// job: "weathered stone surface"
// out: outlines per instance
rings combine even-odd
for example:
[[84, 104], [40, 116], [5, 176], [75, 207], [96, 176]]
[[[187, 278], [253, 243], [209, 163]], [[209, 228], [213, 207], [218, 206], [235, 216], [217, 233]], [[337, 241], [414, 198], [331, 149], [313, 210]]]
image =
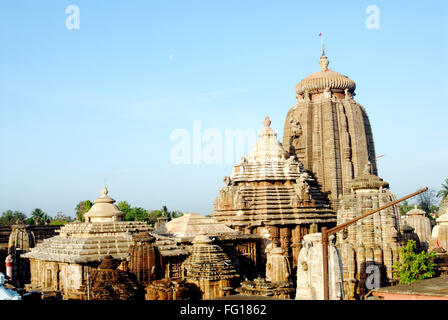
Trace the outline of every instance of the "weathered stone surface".
[[10, 282], [15, 284], [18, 287], [23, 287], [24, 284], [29, 282], [30, 278], [30, 271], [29, 260], [20, 256], [24, 253], [29, 252], [29, 250], [35, 246], [36, 240], [33, 232], [31, 231], [30, 226], [26, 225], [23, 221], [18, 221], [17, 223], [11, 226], [11, 233], [9, 237], [8, 246], [8, 250], [9, 256], [12, 261], [12, 272], [10, 276]]
[[113, 260], [112, 256], [106, 256], [101, 263], [98, 268], [91, 271], [89, 277], [88, 283], [87, 298], [89, 300], [143, 300], [143, 292], [139, 287], [137, 283], [127, 272], [117, 269], [118, 263]]
[[246, 280], [241, 283], [241, 287], [235, 289], [243, 295], [260, 296], [282, 299], [290, 299], [294, 295], [295, 289], [291, 286], [291, 282], [286, 281], [284, 282], [270, 282], [263, 278], [259, 277], [253, 280]]
[[160, 280], [154, 281], [146, 287], [146, 294], [145, 296], [146, 300], [194, 300], [192, 301], [200, 300], [202, 296], [202, 292], [200, 290], [195, 284], [186, 282], [185, 280], [175, 281], [167, 279]]
[[374, 144], [371, 127], [365, 109], [353, 99], [355, 87], [355, 83], [347, 77], [329, 69], [327, 57], [323, 53], [320, 60], [321, 70], [312, 74], [300, 82], [296, 87], [297, 104], [287, 113], [284, 127], [283, 144], [288, 151], [290, 155], [296, 155], [303, 164], [305, 169], [312, 172], [322, 187], [322, 192], [329, 192], [333, 205], [337, 208], [339, 195], [347, 194], [350, 190], [347, 184], [362, 173], [363, 166], [367, 161], [372, 163], [373, 173], [377, 174]]
[[287, 258], [284, 254], [284, 250], [279, 247], [270, 249], [267, 254], [266, 275], [266, 280], [270, 282], [289, 282], [291, 274], [290, 266], [289, 262]]
[[[379, 286], [393, 284], [395, 280], [393, 274], [393, 264], [399, 261], [399, 250], [401, 237], [400, 230], [401, 221], [398, 206], [393, 206], [358, 221], [337, 234], [337, 244], [342, 256], [346, 299], [353, 299], [361, 297], [369, 291], [366, 285], [366, 278], [373, 272], [377, 272], [373, 275], [379, 275]], [[388, 190], [388, 183], [371, 173], [371, 166], [367, 164], [363, 173], [348, 184], [350, 192], [341, 197], [340, 208], [337, 213], [338, 219], [338, 225], [351, 220], [368, 212], [387, 204], [396, 199]]]
[[408, 225], [414, 228], [414, 232], [418, 235], [420, 242], [421, 247], [426, 250], [428, 249], [429, 243], [431, 239], [431, 224], [429, 219], [426, 214], [426, 212], [417, 208], [417, 205], [415, 205], [415, 208], [409, 211], [406, 215], [406, 221]]
[[204, 232], [210, 236], [222, 235], [231, 234], [237, 234], [237, 231], [230, 228], [223, 223], [218, 223], [215, 219], [203, 216], [198, 213], [187, 213], [182, 216], [174, 219], [166, 223], [166, 232], [170, 235], [181, 238], [188, 237], [194, 237], [200, 232]]
[[434, 241], [436, 246], [444, 249], [448, 251], [448, 212], [447, 212], [442, 215], [436, 219], [437, 224], [433, 229], [432, 234], [432, 238]]
[[191, 251], [191, 255], [186, 259], [182, 265], [183, 273], [183, 278], [188, 282], [196, 284], [201, 290], [203, 299], [212, 299], [230, 295], [236, 286], [235, 282], [239, 277], [230, 260], [219, 246], [212, 244], [212, 240], [202, 232], [194, 239]]
[[[323, 274], [322, 237], [321, 233], [315, 233], [304, 236], [303, 245], [300, 251], [298, 260], [297, 277], [297, 281], [296, 300], [324, 300]], [[330, 300], [339, 300], [344, 298], [344, 292], [342, 282], [342, 267], [337, 249], [333, 242], [335, 236], [331, 236], [329, 240], [328, 249], [329, 290], [329, 296]]]
[[134, 244], [130, 248], [130, 254], [129, 271], [135, 275], [138, 283], [145, 286], [152, 281], [160, 277], [161, 273], [160, 267], [161, 265], [161, 259], [157, 248], [155, 245], [156, 238], [147, 232], [137, 233], [133, 238]]

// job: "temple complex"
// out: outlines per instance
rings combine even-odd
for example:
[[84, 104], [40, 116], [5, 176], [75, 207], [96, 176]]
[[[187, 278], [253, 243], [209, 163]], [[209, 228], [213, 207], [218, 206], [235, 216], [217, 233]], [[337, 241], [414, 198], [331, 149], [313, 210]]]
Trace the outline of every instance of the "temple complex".
[[[372, 132], [366, 112], [354, 99], [356, 85], [351, 79], [328, 68], [328, 60], [323, 51], [319, 63], [322, 69], [301, 80], [295, 88], [297, 103], [288, 113], [285, 121], [282, 145], [267, 116], [254, 148], [234, 166], [231, 175], [223, 177], [224, 184], [214, 202], [214, 211], [211, 217], [193, 213], [187, 213], [170, 221], [168, 216], [159, 217], [154, 228], [144, 221], [123, 221], [125, 214], [117, 206], [105, 187], [85, 216], [85, 221], [69, 223], [57, 230], [58, 235], [37, 241], [31, 228], [21, 223], [14, 225], [9, 236], [7, 267], [8, 279], [25, 284], [26, 291], [35, 290], [65, 299], [96, 300], [191, 300], [224, 298], [235, 294], [284, 299], [323, 299], [322, 227], [332, 228], [394, 201], [395, 197], [389, 190], [389, 184], [378, 177]], [[400, 259], [399, 247], [409, 240], [415, 240], [425, 248], [437, 247], [439, 260], [448, 262], [448, 214], [448, 203], [431, 234], [431, 226], [425, 212], [416, 208], [410, 211], [402, 223], [397, 205], [361, 219], [328, 239], [329, 299], [362, 299], [369, 290], [368, 277], [374, 275], [375, 286], [395, 285], [393, 264]]]
[[[374, 269], [381, 274], [378, 285], [382, 286], [396, 283], [393, 273], [393, 264], [399, 261], [399, 250], [401, 237], [400, 230], [401, 221], [398, 206], [392, 206], [365, 218], [337, 233], [337, 246], [341, 252], [343, 267], [343, 274], [346, 299], [355, 299], [363, 296], [368, 290], [365, 284], [366, 278]], [[371, 164], [367, 163], [362, 173], [348, 184], [350, 192], [341, 197], [340, 206], [337, 215], [339, 225], [396, 200], [394, 195], [388, 191], [389, 184], [373, 174]]]
[[231, 177], [224, 177], [225, 186], [219, 190], [219, 197], [215, 200], [213, 218], [218, 221], [245, 234], [252, 234], [260, 236], [263, 240], [260, 247], [262, 264], [265, 265], [267, 258], [265, 248], [270, 244], [274, 247], [281, 247], [284, 251], [290, 262], [292, 268], [297, 267], [297, 258], [303, 236], [311, 232], [317, 232], [320, 227], [335, 225], [336, 217], [325, 194], [320, 191], [319, 186], [312, 174], [306, 171], [295, 156], [290, 156], [277, 139], [277, 133], [270, 128], [271, 120], [267, 116], [264, 123], [265, 128], [260, 132], [255, 146], [241, 162], [234, 167]]
[[295, 89], [297, 104], [289, 110], [285, 120], [283, 136], [283, 145], [290, 155], [296, 155], [299, 161], [303, 163], [305, 169], [311, 171], [321, 186], [323, 192], [329, 192], [331, 201], [337, 210], [339, 196], [350, 192], [349, 182], [360, 175], [366, 162], [370, 162], [372, 166], [372, 173], [377, 174], [375, 151], [371, 127], [365, 109], [353, 99], [356, 86], [354, 81], [343, 75], [328, 68], [329, 62], [323, 50], [319, 63], [322, 69], [313, 73], [298, 83]]

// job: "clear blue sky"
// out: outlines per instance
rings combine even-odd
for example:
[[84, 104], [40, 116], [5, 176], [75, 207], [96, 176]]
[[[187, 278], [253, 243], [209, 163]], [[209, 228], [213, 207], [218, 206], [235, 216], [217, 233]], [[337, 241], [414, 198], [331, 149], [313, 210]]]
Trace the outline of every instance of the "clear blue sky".
[[[297, 1], [189, 1], [85, 1], [1, 1], [0, 8], [0, 213], [10, 208], [28, 214], [37, 206], [53, 216], [58, 210], [74, 216], [74, 208], [80, 200], [98, 198], [105, 179], [111, 195], [118, 201], [126, 200], [132, 205], [155, 210], [166, 204], [169, 209], [207, 214], [212, 212], [214, 200], [223, 184], [222, 176], [231, 174], [232, 164], [176, 165], [170, 162], [171, 133], [180, 127], [192, 132], [193, 121], [200, 120], [204, 129], [260, 129], [265, 115], [269, 115], [280, 140], [287, 111], [295, 104], [294, 85], [310, 73], [319, 70], [320, 40], [317, 36], [322, 31], [331, 68], [352, 78], [357, 84], [355, 99], [366, 108], [373, 130], [377, 155], [385, 154], [378, 162], [380, 177], [389, 182], [393, 193], [400, 197], [424, 185], [437, 190], [448, 175], [448, 125], [447, 36], [448, 6], [446, 1]], [[67, 5], [78, 5], [80, 12], [80, 29], [66, 29]], [[365, 24], [368, 5], [376, 5], [380, 11], [380, 29], [368, 29]]]

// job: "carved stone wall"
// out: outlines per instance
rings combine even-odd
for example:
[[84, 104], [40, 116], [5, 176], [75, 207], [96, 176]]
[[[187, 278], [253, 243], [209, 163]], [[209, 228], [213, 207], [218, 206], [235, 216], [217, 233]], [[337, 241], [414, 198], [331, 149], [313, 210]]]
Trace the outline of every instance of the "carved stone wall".
[[[396, 280], [393, 274], [393, 263], [400, 261], [399, 252], [401, 237], [400, 227], [401, 223], [399, 211], [397, 206], [393, 206], [360, 220], [354, 224], [337, 233], [337, 244], [342, 256], [346, 299], [358, 299], [369, 291], [365, 280], [369, 277], [369, 286], [372, 280], [376, 280], [376, 286], [384, 286], [394, 284]], [[396, 200], [394, 195], [389, 192], [387, 182], [372, 174], [370, 166], [368, 164], [362, 175], [352, 181], [349, 185], [351, 192], [341, 197], [340, 208], [337, 213], [339, 225]]]
[[146, 294], [145, 296], [146, 300], [200, 300], [202, 296], [200, 289], [194, 284], [182, 280], [180, 281], [176, 281], [165, 279], [151, 282], [146, 288]]

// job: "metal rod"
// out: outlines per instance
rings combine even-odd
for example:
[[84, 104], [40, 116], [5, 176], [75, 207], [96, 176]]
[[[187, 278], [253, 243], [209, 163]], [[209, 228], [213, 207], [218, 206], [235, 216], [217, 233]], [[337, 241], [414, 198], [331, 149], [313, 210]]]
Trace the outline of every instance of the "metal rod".
[[354, 219], [344, 223], [329, 230], [327, 230], [327, 227], [322, 227], [321, 231], [322, 237], [322, 243], [323, 265], [323, 272], [324, 294], [324, 300], [329, 300], [329, 288], [328, 265], [328, 237], [333, 234], [364, 218], [369, 216], [375, 213], [390, 207], [398, 203], [408, 199], [428, 190], [428, 188], [426, 187], [409, 195], [389, 203], [388, 204], [369, 212]]

